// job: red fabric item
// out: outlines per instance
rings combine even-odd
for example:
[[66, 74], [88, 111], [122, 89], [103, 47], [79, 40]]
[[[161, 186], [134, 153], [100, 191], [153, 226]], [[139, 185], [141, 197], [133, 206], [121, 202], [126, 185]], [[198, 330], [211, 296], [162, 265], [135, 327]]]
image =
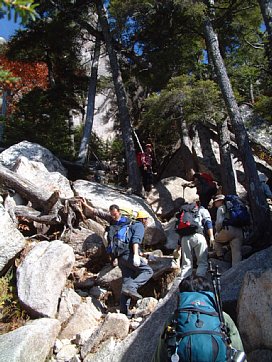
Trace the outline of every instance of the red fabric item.
[[202, 178], [208, 182], [209, 183], [213, 183], [214, 180], [213, 180], [212, 176], [207, 173], [203, 172], [205, 173], [202, 173], [200, 174]]
[[140, 167], [143, 165], [145, 158], [145, 153], [143, 152], [138, 152], [136, 156], [137, 160], [137, 164], [139, 168]]

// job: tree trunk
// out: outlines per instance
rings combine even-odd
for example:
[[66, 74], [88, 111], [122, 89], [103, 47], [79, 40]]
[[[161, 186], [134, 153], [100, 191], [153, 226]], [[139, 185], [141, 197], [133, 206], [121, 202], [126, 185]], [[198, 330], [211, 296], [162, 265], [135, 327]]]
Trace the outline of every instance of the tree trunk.
[[205, 17], [204, 22], [204, 33], [210, 54], [213, 61], [217, 77], [217, 81], [221, 90], [232, 125], [244, 169], [249, 201], [251, 208], [254, 226], [254, 229], [257, 235], [264, 235], [270, 224], [269, 208], [264, 194], [261, 188], [260, 182], [258, 177], [256, 165], [254, 160], [247, 133], [245, 128], [243, 122], [228, 76], [225, 65], [219, 50], [219, 45], [217, 36], [210, 21], [209, 17]]
[[220, 183], [221, 183], [221, 177], [220, 168], [214, 153], [211, 142], [211, 132], [209, 128], [201, 122], [196, 123], [196, 129], [198, 133], [199, 143], [200, 141], [200, 146], [203, 157], [203, 162], [208, 169], [211, 170], [216, 180]]
[[106, 46], [109, 57], [111, 68], [114, 85], [116, 94], [120, 120], [123, 141], [125, 150], [128, 174], [128, 181], [129, 185], [135, 193], [141, 194], [142, 190], [142, 186], [139, 171], [136, 160], [136, 155], [132, 132], [131, 122], [127, 104], [127, 98], [118, 61], [117, 56], [114, 49], [112, 44], [112, 40], [109, 28], [107, 17], [101, 0], [96, 1], [98, 15]]
[[51, 210], [54, 205], [55, 205], [59, 198], [59, 192], [57, 191], [51, 194], [43, 190], [37, 190], [36, 186], [26, 179], [15, 173], [4, 166], [0, 165], [0, 184], [4, 185], [8, 188], [12, 188], [17, 192], [24, 198], [32, 202], [34, 208], [42, 209], [46, 213]]
[[91, 135], [93, 124], [95, 104], [95, 99], [97, 82], [98, 74], [98, 67], [100, 55], [100, 46], [101, 44], [100, 39], [96, 38], [94, 51], [91, 69], [91, 74], [89, 82], [88, 95], [88, 99], [86, 116], [83, 134], [80, 146], [78, 157], [78, 163], [82, 164], [82, 165], [86, 163], [88, 154], [89, 142]]
[[192, 177], [195, 172], [194, 168], [195, 166], [195, 162], [193, 157], [192, 146], [192, 142], [190, 138], [186, 122], [183, 116], [181, 116], [180, 125], [181, 129], [180, 133], [181, 145], [180, 150], [181, 148], [182, 159], [186, 177], [186, 179], [191, 180], [192, 180]]
[[236, 173], [233, 166], [233, 162], [231, 153], [230, 148], [230, 136], [228, 128], [227, 119], [225, 119], [222, 123], [218, 123], [217, 127], [218, 131], [219, 145], [220, 152], [221, 170], [221, 178], [222, 190], [224, 194], [236, 194]]
[[262, 14], [266, 28], [266, 29], [268, 36], [268, 41], [266, 45], [265, 44], [266, 53], [268, 58], [269, 64], [269, 69], [272, 74], [272, 1], [270, 0], [259, 0], [259, 4]]

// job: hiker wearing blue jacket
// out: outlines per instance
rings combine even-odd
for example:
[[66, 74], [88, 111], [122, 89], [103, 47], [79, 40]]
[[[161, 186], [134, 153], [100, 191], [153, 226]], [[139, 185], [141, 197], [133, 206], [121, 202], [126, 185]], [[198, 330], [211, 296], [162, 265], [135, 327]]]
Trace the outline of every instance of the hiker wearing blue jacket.
[[[137, 291], [139, 287], [145, 284], [153, 275], [153, 270], [148, 264], [147, 260], [141, 256], [141, 246], [144, 236], [145, 227], [147, 224], [149, 215], [144, 211], [139, 211], [136, 216], [136, 220], [131, 221], [128, 216], [123, 215], [121, 210], [118, 205], [114, 204], [109, 207], [109, 212], [104, 211], [90, 206], [83, 198], [81, 202], [85, 209], [85, 213], [89, 216], [94, 218], [97, 217], [104, 219], [111, 225], [119, 225], [129, 223], [127, 230], [126, 237], [129, 247], [123, 250], [121, 255], [117, 258], [113, 260], [113, 267], [118, 265], [122, 273], [122, 287], [120, 301], [120, 312], [130, 317], [130, 313], [129, 310], [131, 299], [141, 299], [142, 297]], [[110, 227], [108, 233], [111, 233]]]
[[118, 258], [118, 264], [122, 274], [122, 286], [120, 302], [120, 312], [127, 315], [129, 317], [131, 316], [129, 309], [131, 299], [141, 299], [142, 297], [138, 292], [138, 288], [144, 285], [153, 275], [153, 270], [148, 264], [148, 260], [141, 256], [141, 246], [144, 236], [144, 231], [147, 224], [149, 215], [143, 211], [139, 211], [136, 217], [136, 222], [131, 224], [128, 230], [127, 238], [129, 242], [129, 249], [120, 256]]

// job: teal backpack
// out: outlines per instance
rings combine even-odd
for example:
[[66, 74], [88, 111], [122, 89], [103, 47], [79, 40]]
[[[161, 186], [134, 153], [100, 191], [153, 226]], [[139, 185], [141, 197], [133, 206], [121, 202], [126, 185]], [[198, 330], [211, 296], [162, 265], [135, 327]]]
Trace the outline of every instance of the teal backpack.
[[201, 292], [185, 292], [179, 293], [179, 305], [176, 313], [175, 338], [175, 350], [174, 354], [179, 356], [179, 361], [202, 362], [225, 362], [229, 359], [230, 349], [226, 342], [227, 336], [222, 330], [221, 325], [214, 298], [213, 292], [203, 291]]

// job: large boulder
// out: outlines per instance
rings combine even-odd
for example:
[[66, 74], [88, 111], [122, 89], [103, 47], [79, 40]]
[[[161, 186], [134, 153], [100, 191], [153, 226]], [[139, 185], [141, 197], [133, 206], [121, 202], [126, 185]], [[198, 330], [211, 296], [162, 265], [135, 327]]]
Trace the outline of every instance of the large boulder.
[[246, 273], [243, 282], [238, 302], [238, 323], [239, 331], [242, 337], [245, 350], [249, 352], [259, 349], [267, 349], [272, 351], [272, 331], [271, 327], [272, 323], [272, 274], [272, 263], [270, 269], [265, 270], [259, 269]]
[[119, 313], [108, 313], [105, 318], [103, 323], [91, 336], [86, 343], [82, 347], [81, 354], [84, 359], [88, 353], [96, 351], [102, 342], [109, 339], [110, 337], [114, 337], [118, 339], [124, 339], [128, 335], [130, 323], [126, 315]]
[[24, 156], [19, 156], [15, 164], [12, 168], [14, 172], [28, 180], [40, 190], [44, 192], [48, 192], [48, 197], [56, 190], [60, 190], [60, 197], [65, 198], [71, 198], [75, 195], [71, 188], [69, 181], [62, 173], [58, 172], [49, 171], [46, 167], [42, 162], [32, 161], [28, 159]]
[[17, 283], [18, 297], [21, 303], [31, 316], [36, 317], [50, 317], [54, 318], [56, 314], [61, 293], [64, 287], [75, 261], [73, 250], [71, 247], [58, 240], [55, 240], [51, 242], [43, 241], [39, 243], [28, 253], [23, 261], [19, 266], [17, 270]]
[[221, 278], [221, 284], [222, 294], [221, 292], [222, 301], [226, 311], [231, 314], [234, 319], [236, 319], [235, 312], [236, 306], [241, 288], [243, 283], [244, 279], [246, 273], [258, 269], [262, 270], [263, 272], [271, 267], [272, 253], [272, 246], [266, 249], [256, 253], [249, 257], [249, 258], [242, 261], [225, 272], [223, 274]]
[[75, 311], [63, 329], [60, 335], [60, 339], [70, 339], [75, 338], [76, 334], [80, 333], [85, 330], [90, 330], [94, 331], [99, 325], [101, 321], [100, 321], [102, 314], [100, 310], [96, 307], [91, 298], [87, 297], [85, 302], [81, 303]]
[[1, 204], [0, 206], [0, 226], [1, 224], [0, 231], [0, 274], [14, 257], [25, 247], [26, 242], [24, 237], [16, 227], [11, 218]]
[[166, 249], [173, 250], [177, 247], [180, 236], [178, 234], [175, 230], [176, 223], [177, 221], [177, 219], [174, 215], [167, 223], [163, 224], [163, 227], [167, 238], [164, 246]]
[[38, 144], [25, 141], [23, 141], [10, 147], [4, 151], [0, 155], [0, 163], [10, 169], [14, 166], [17, 160], [20, 156], [24, 156], [31, 161], [35, 161], [40, 162], [44, 164], [48, 171], [52, 172], [56, 171], [60, 173], [66, 177], [67, 172], [58, 158], [54, 156], [52, 152]]
[[43, 318], [26, 323], [28, 324], [6, 334], [0, 336], [0, 362], [44, 362], [48, 356], [54, 344], [56, 338], [60, 330], [60, 322], [55, 319]]
[[153, 245], [164, 242], [166, 238], [164, 231], [161, 224], [154, 213], [151, 209], [145, 202], [142, 198], [135, 195], [129, 195], [119, 190], [112, 187], [107, 186], [96, 183], [83, 180], [78, 180], [73, 183], [73, 187], [75, 194], [83, 197], [90, 201], [93, 207], [108, 210], [111, 204], [117, 204], [121, 208], [125, 208], [135, 210], [144, 210], [150, 215], [150, 220], [145, 232], [145, 241], [147, 245]]
[[76, 310], [82, 302], [81, 298], [73, 289], [69, 288], [64, 288], [64, 289], [61, 294], [57, 318], [61, 323], [65, 322], [74, 314]]
[[152, 190], [148, 194], [147, 200], [153, 211], [162, 218], [167, 218], [172, 217], [175, 211], [177, 211], [184, 202], [193, 202], [197, 196], [196, 192], [196, 188], [184, 188], [183, 185], [189, 182], [179, 177], [171, 177], [165, 178], [158, 182]]

